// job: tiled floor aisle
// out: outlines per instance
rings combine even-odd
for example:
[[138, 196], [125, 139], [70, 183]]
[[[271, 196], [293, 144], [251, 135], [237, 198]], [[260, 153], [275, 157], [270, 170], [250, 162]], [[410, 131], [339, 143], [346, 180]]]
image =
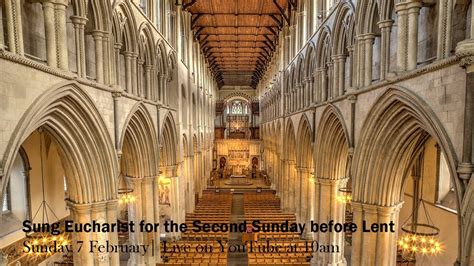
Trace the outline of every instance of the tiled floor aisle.
[[[232, 204], [231, 217], [231, 223], [235, 223], [242, 222], [244, 218], [243, 194], [233, 194]], [[248, 265], [248, 257], [246, 252], [234, 252], [228, 254], [228, 265]], [[229, 237], [229, 245], [242, 245], [242, 233], [231, 233]]]

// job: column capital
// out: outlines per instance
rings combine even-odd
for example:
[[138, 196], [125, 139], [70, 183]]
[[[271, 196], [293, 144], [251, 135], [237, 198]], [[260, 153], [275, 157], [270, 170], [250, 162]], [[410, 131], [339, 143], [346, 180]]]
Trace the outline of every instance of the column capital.
[[390, 19], [388, 20], [379, 21], [377, 24], [381, 29], [391, 27], [393, 25], [394, 21]]
[[70, 17], [73, 24], [84, 25], [87, 23], [88, 19], [86, 17], [78, 16], [72, 16]]
[[421, 9], [422, 5], [423, 4], [421, 0], [408, 0], [406, 3], [406, 7], [408, 11], [408, 13], [417, 13]]
[[85, 214], [90, 213], [92, 204], [88, 203], [76, 203], [70, 200], [66, 200], [66, 203], [69, 208], [78, 214]]

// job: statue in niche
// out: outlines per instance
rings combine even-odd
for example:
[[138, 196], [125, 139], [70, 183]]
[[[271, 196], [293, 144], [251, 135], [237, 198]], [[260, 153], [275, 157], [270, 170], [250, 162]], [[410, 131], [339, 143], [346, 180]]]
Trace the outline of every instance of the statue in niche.
[[163, 205], [170, 205], [170, 192], [169, 183], [166, 184], [162, 181], [161, 180], [159, 185], [160, 187], [160, 194], [159, 203]]

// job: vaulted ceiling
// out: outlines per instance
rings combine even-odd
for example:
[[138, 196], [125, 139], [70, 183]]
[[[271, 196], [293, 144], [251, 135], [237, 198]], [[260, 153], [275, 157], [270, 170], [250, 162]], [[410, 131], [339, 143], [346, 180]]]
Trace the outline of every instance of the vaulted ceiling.
[[225, 85], [234, 86], [250, 86], [256, 88], [275, 50], [279, 33], [285, 23], [289, 18], [289, 10], [296, 0], [188, 0], [183, 2], [183, 8], [192, 14], [191, 25], [196, 39], [200, 42], [202, 51], [207, 59], [210, 68], [214, 75], [220, 87]]

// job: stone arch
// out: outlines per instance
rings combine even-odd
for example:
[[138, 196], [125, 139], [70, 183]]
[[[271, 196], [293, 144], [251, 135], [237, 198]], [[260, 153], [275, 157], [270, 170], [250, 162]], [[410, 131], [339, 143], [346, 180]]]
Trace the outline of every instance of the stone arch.
[[339, 111], [334, 106], [330, 105], [323, 111], [318, 127], [315, 145], [316, 148], [315, 153], [315, 177], [320, 178], [335, 180], [344, 178], [348, 176], [348, 165], [349, 147], [351, 147], [350, 140], [343, 118]]
[[306, 115], [307, 114], [303, 114], [300, 120], [297, 133], [297, 137], [298, 141], [297, 145], [297, 167], [312, 168], [313, 164], [313, 155], [312, 146], [313, 146], [312, 135], [311, 124], [308, 119]]
[[[464, 210], [461, 209], [462, 195], [462, 186], [456, 168], [458, 161], [450, 140], [442, 125], [435, 114], [424, 101], [407, 89], [399, 87], [392, 87], [380, 96], [369, 112], [369, 115], [364, 122], [358, 147], [355, 151], [352, 169], [354, 180], [353, 199], [359, 213], [364, 209], [375, 208], [391, 219], [398, 219], [398, 209], [400, 208], [409, 171], [415, 159], [420, 153], [427, 140], [431, 137], [436, 141], [445, 156], [450, 174], [454, 183], [459, 225], [459, 230], [458, 258], [462, 258], [462, 254], [469, 251], [463, 249], [463, 241], [465, 236], [462, 231], [472, 225], [469, 221], [462, 223], [462, 212], [473, 207], [468, 207]], [[352, 262], [366, 260], [377, 261], [381, 258], [366, 257], [368, 250], [372, 248], [370, 244], [359, 245], [364, 238], [363, 234], [355, 233], [354, 242], [362, 249], [354, 251], [361, 256], [355, 256]], [[387, 241], [380, 241], [383, 243], [382, 250], [393, 248], [396, 244], [392, 237]], [[376, 238], [388, 237], [379, 232]], [[393, 256], [385, 260], [395, 260]]]
[[158, 176], [158, 144], [156, 140], [156, 133], [152, 118], [144, 104], [139, 102], [133, 108], [126, 120], [125, 125], [120, 140], [119, 149], [122, 153], [121, 162], [123, 174], [130, 177], [137, 178], [141, 178], [154, 176]]
[[88, 94], [81, 89], [76, 83], [67, 83], [50, 89], [38, 97], [25, 113], [16, 127], [4, 154], [2, 165], [4, 172], [4, 178], [2, 178], [2, 196], [8, 182], [11, 168], [20, 146], [33, 131], [41, 127], [56, 141], [59, 147], [67, 180], [70, 200], [75, 203], [89, 203], [109, 200], [117, 198], [116, 179], [118, 175], [118, 167], [112, 142], [106, 126], [99, 112]]
[[[446, 156], [451, 176], [457, 177], [456, 166], [458, 161], [455, 154], [450, 140], [436, 116], [419, 97], [403, 88], [391, 88], [379, 97], [369, 113], [372, 114], [365, 119], [358, 147], [364, 147], [355, 150], [353, 169], [354, 176], [356, 180], [354, 195], [356, 201], [383, 206], [392, 206], [400, 202], [405, 174], [417, 147], [424, 141], [427, 133], [435, 139]], [[461, 184], [458, 178], [454, 179], [456, 190], [460, 192]], [[392, 147], [387, 154], [379, 152], [382, 146], [387, 147]], [[457, 203], [459, 208], [461, 200], [461, 196], [458, 192]]]
[[160, 157], [160, 166], [172, 166], [176, 165], [177, 161], [177, 150], [176, 152], [177, 142], [176, 125], [172, 116], [169, 112], [165, 117], [163, 124], [161, 128], [162, 128], [160, 136], [160, 150], [161, 148]]
[[346, 50], [348, 46], [353, 44], [354, 40], [354, 20], [353, 16], [354, 10], [352, 3], [348, 2], [344, 2], [339, 6], [337, 11], [333, 28], [334, 30], [332, 38], [333, 38], [332, 43], [333, 43], [332, 50], [332, 55], [338, 55], [347, 54]]

